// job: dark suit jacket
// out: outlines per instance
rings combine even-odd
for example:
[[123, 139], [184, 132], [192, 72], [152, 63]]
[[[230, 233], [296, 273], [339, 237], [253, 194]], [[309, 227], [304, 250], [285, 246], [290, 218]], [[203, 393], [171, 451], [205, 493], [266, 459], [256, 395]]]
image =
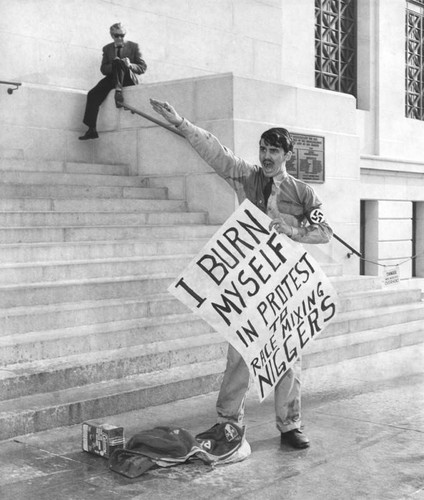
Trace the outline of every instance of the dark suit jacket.
[[[138, 84], [139, 82], [138, 76], [144, 73], [148, 67], [142, 57], [138, 44], [127, 40], [122, 47], [120, 57], [123, 58], [128, 57], [131, 63], [129, 70], [129, 74], [134, 84]], [[113, 42], [103, 47], [103, 56], [100, 71], [106, 76], [112, 74], [112, 62], [116, 56], [116, 48]]]

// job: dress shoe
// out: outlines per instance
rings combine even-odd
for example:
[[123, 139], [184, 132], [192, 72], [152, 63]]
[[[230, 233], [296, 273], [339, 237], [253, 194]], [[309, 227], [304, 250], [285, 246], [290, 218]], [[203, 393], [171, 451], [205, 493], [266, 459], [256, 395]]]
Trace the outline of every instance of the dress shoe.
[[123, 98], [122, 91], [120, 90], [116, 90], [115, 93], [115, 103], [117, 108], [119, 108], [123, 107], [124, 100]]
[[79, 140], [83, 140], [96, 139], [99, 137], [97, 132], [96, 129], [89, 128], [84, 135], [79, 137]]
[[310, 445], [309, 439], [304, 435], [300, 429], [294, 429], [288, 432], [281, 433], [281, 439], [280, 441], [282, 445], [288, 445], [293, 448], [299, 449], [303, 449], [309, 447]]

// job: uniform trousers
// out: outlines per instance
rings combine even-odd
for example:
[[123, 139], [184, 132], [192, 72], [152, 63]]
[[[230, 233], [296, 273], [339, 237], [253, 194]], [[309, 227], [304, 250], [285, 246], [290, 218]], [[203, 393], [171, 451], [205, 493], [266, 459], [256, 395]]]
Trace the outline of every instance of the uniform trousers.
[[87, 95], [86, 106], [83, 121], [84, 124], [91, 128], [96, 128], [98, 114], [100, 106], [106, 98], [110, 90], [114, 89], [118, 87], [130, 86], [135, 84], [131, 78], [129, 69], [121, 59], [115, 59], [112, 63], [112, 73], [99, 81], [97, 85], [90, 90]]
[[[251, 378], [248, 368], [242, 357], [235, 348], [229, 345], [227, 356], [227, 364], [217, 401], [216, 407], [218, 415], [218, 422], [231, 421], [239, 425], [243, 424], [244, 411], [246, 397], [250, 386]], [[286, 373], [276, 386], [274, 393], [276, 421], [276, 425], [280, 432], [286, 432], [296, 429], [300, 429], [301, 423], [301, 384], [300, 380], [301, 366], [301, 360], [299, 357], [294, 365]]]

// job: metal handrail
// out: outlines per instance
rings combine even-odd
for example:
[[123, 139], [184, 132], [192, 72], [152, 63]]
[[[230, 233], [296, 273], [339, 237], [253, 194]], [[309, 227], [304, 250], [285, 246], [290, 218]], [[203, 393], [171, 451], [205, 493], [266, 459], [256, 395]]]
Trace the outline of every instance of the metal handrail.
[[348, 254], [347, 255], [349, 259], [352, 254], [356, 254], [358, 257], [363, 258], [363, 255], [359, 252], [356, 250], [341, 238], [336, 234], [333, 231], [333, 237], [346, 247], [352, 252]]
[[[132, 114], [137, 114], [154, 123], [170, 131], [179, 136], [184, 138], [183, 134], [175, 128], [133, 107], [124, 103], [122, 104], [123, 109], [131, 111]], [[340, 237], [337, 234], [333, 233], [333, 237], [351, 251], [347, 255], [349, 259], [352, 254], [359, 256], [357, 257], [363, 258], [362, 254], [355, 249], [346, 242]]]
[[0, 84], [10, 85], [14, 85], [16, 87], [14, 88], [8, 88], [7, 91], [10, 95], [22, 85], [22, 83], [17, 82], [5, 81], [1, 81], [0, 79]]

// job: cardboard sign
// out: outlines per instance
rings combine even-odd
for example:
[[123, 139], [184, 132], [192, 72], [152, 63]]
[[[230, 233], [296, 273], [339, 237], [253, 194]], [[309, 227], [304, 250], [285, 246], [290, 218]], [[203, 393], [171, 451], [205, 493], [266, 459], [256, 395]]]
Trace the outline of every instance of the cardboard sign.
[[319, 335], [335, 316], [337, 293], [317, 263], [305, 250], [303, 246], [269, 228], [270, 218], [246, 199], [167, 290], [198, 314], [239, 351], [249, 368], [259, 394], [260, 401], [264, 400], [310, 342]]

